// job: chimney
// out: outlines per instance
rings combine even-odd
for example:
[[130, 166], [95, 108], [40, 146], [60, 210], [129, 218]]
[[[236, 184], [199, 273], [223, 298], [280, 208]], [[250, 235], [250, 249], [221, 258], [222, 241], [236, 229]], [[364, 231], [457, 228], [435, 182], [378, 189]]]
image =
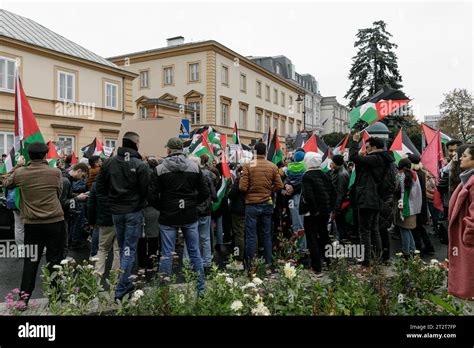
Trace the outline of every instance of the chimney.
[[178, 36], [176, 37], [168, 38], [167, 41], [167, 45], [168, 47], [177, 45], [181, 45], [184, 44], [184, 37], [182, 36]]

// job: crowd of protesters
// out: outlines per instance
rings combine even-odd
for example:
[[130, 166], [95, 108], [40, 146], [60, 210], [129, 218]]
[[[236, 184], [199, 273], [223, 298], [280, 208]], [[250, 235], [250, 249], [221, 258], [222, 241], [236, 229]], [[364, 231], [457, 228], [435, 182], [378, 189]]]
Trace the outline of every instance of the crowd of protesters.
[[[114, 156], [104, 161], [97, 155], [71, 165], [71, 157], [57, 163], [59, 170], [48, 165], [45, 159], [49, 147], [36, 141], [28, 146], [29, 163], [19, 160], [16, 166], [3, 180], [3, 186], [7, 193], [18, 187], [21, 195], [19, 209], [13, 208], [15, 216], [15, 239], [18, 244], [37, 244], [40, 250], [46, 249], [46, 259], [51, 268], [67, 256], [70, 250], [89, 248], [91, 257], [97, 257], [96, 270], [104, 275], [108, 256], [113, 257], [112, 268], [122, 271], [115, 293], [116, 299], [121, 299], [135, 289], [131, 277], [136, 270], [136, 262], [149, 269], [151, 253], [158, 254], [157, 271], [164, 283], [170, 280], [176, 253], [183, 249], [182, 257], [197, 274], [197, 295], [204, 294], [206, 274], [213, 264], [228, 250], [234, 259], [232, 265], [252, 276], [256, 258], [261, 257], [271, 270], [273, 253], [281, 240], [293, 241], [301, 264], [313, 271], [319, 278], [327, 268], [331, 259], [326, 246], [333, 244], [360, 244], [364, 253], [359, 260], [361, 269], [366, 269], [376, 262], [388, 263], [394, 251], [391, 239], [400, 238], [402, 257], [409, 258], [419, 251], [423, 255], [434, 255], [433, 239], [437, 237], [449, 253], [449, 292], [461, 298], [474, 299], [474, 146], [451, 140], [447, 145], [449, 162], [440, 172], [439, 180], [421, 166], [420, 156], [410, 155], [396, 163], [392, 153], [379, 138], [371, 137], [365, 141], [365, 149], [361, 149], [359, 133], [355, 134], [348, 153], [332, 156], [329, 173], [322, 167], [322, 154], [297, 149], [287, 158], [275, 164], [267, 160], [267, 145], [259, 141], [254, 147], [254, 159], [247, 163], [230, 163], [231, 179], [226, 179], [224, 163], [206, 154], [197, 157], [184, 153], [182, 140], [172, 137], [166, 144], [167, 156], [160, 159], [142, 157], [139, 152], [140, 136], [133, 132], [127, 132]], [[25, 259], [20, 291], [32, 295], [40, 260]], [[444, 204], [445, 212], [438, 211], [434, 204], [438, 191]], [[430, 221], [434, 233], [428, 233], [425, 227]], [[143, 242], [145, 236], [150, 242], [144, 249]]]

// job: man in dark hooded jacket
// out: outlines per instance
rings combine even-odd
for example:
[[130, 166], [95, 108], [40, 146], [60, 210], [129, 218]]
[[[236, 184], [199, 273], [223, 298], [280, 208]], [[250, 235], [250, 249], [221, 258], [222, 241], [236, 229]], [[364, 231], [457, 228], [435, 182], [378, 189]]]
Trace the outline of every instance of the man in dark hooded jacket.
[[379, 230], [379, 216], [380, 210], [383, 205], [383, 194], [382, 183], [390, 167], [390, 163], [394, 162], [394, 158], [392, 152], [384, 150], [384, 146], [383, 142], [380, 138], [372, 137], [366, 140], [366, 150], [359, 152], [358, 142], [360, 141], [360, 132], [353, 135], [353, 141], [350, 148], [350, 161], [354, 162], [356, 171], [355, 194], [355, 205], [358, 209], [359, 231], [361, 243], [364, 245], [364, 258], [362, 262], [362, 266], [369, 266], [372, 257], [371, 253], [372, 245], [374, 245], [376, 259], [380, 257], [382, 248], [381, 238]]

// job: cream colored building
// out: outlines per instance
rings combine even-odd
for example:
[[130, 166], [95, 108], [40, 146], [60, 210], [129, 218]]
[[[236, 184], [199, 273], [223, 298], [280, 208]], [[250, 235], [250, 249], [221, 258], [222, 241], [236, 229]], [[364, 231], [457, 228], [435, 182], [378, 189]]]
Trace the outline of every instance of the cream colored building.
[[[141, 100], [155, 98], [176, 103], [182, 107], [180, 117], [190, 117], [193, 129], [207, 124], [226, 134], [231, 135], [235, 121], [238, 125], [242, 142], [247, 144], [260, 139], [270, 126], [273, 131], [277, 127], [281, 142], [284, 143], [284, 135], [302, 129], [302, 104], [295, 101], [302, 92], [301, 88], [277, 75], [272, 73], [243, 56], [215, 41], [208, 41], [192, 43], [184, 43], [184, 37], [168, 38], [168, 46], [147, 51], [131, 53], [109, 58], [114, 63], [140, 76], [133, 81], [134, 111], [138, 117], [150, 117], [150, 109], [142, 107]], [[191, 115], [186, 116], [187, 108], [194, 110]]]
[[132, 81], [137, 75], [120, 67], [31, 20], [1, 9], [0, 18], [2, 25], [0, 29], [0, 153], [5, 153], [12, 147], [14, 132], [14, 66], [18, 64], [24, 90], [45, 140], [51, 140], [56, 142], [57, 147], [63, 147], [66, 153], [74, 152], [79, 155], [80, 149], [91, 142], [96, 137], [102, 140], [106, 146], [115, 146], [123, 118], [132, 118], [134, 112], [132, 96]]
[[329, 97], [323, 97], [321, 100], [321, 123], [323, 130], [323, 134], [327, 134], [335, 132], [340, 133], [347, 133], [350, 131], [349, 126], [349, 114], [350, 110], [345, 106], [338, 102], [335, 96]]

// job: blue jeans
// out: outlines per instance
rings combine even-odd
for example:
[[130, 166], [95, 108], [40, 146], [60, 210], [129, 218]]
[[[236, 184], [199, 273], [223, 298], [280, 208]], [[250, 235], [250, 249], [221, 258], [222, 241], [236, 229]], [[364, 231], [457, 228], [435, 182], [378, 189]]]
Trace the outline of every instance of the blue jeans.
[[266, 203], [260, 203], [258, 204], [247, 204], [245, 212], [245, 243], [246, 245], [245, 250], [247, 259], [250, 265], [252, 260], [255, 256], [257, 247], [257, 221], [260, 219], [263, 232], [264, 256], [266, 264], [271, 264], [272, 260], [272, 238], [271, 233], [273, 209], [273, 205]]
[[[211, 216], [200, 216], [198, 220], [198, 229], [199, 235], [200, 249], [203, 265], [205, 267], [211, 267], [212, 262], [211, 239]], [[189, 256], [188, 251], [186, 245], [186, 241], [183, 246], [185, 246], [183, 256], [183, 260], [189, 260]]]
[[113, 215], [113, 220], [116, 232], [117, 240], [120, 250], [120, 268], [123, 272], [117, 285], [115, 292], [115, 296], [121, 299], [134, 286], [129, 278], [131, 275], [133, 267], [135, 261], [135, 257], [138, 241], [142, 233], [143, 225], [143, 210], [132, 213]]
[[213, 231], [214, 238], [213, 239], [213, 243], [214, 247], [216, 244], [223, 244], [223, 217], [221, 216], [218, 217], [214, 219], [216, 225]]
[[[299, 214], [299, 207], [300, 203], [301, 193], [299, 193], [292, 196], [289, 201], [289, 208], [291, 216], [292, 222], [292, 228], [293, 234], [297, 234], [299, 230], [304, 230], [304, 216]], [[297, 244], [299, 251], [303, 251], [307, 249], [305, 234], [299, 240]]]
[[199, 241], [198, 222], [196, 222], [179, 226], [171, 226], [160, 224], [161, 254], [158, 272], [162, 274], [170, 276], [172, 274], [173, 258], [173, 253], [175, 250], [175, 246], [178, 228], [180, 227], [183, 233], [187, 249], [193, 270], [198, 274], [198, 280], [197, 289], [199, 295], [203, 293], [205, 288], [205, 283], [204, 270], [199, 247]]
[[93, 229], [91, 239], [91, 247], [90, 256], [92, 257], [97, 255], [99, 243], [99, 227], [97, 226]]
[[415, 251], [416, 247], [415, 246], [415, 242], [412, 233], [409, 229], [405, 229], [401, 227], [400, 228], [401, 235], [402, 251], [404, 255], [409, 255], [410, 253]]

